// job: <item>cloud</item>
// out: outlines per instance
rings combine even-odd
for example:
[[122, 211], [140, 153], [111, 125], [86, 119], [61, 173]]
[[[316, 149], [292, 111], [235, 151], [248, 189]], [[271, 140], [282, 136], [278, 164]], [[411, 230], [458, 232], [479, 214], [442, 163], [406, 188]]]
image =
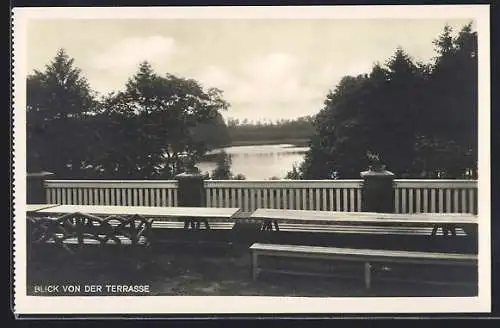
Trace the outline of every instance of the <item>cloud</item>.
[[232, 82], [233, 78], [229, 76], [227, 72], [219, 67], [214, 65], [210, 65], [201, 70], [201, 72], [195, 74], [194, 78], [202, 83], [205, 87], [215, 87], [220, 89], [224, 89], [230, 86]]
[[239, 71], [237, 83], [233, 84], [233, 89], [226, 94], [233, 99], [229, 99], [236, 103], [245, 103], [252, 102], [263, 105], [286, 103], [307, 99], [315, 96], [315, 91], [308, 87], [304, 82], [304, 73], [306, 69], [296, 57], [290, 54], [284, 53], [271, 53], [260, 57], [254, 58], [243, 64]]
[[243, 65], [242, 70], [245, 76], [250, 79], [265, 83], [269, 85], [279, 83], [288, 77], [297, 74], [299, 70], [299, 60], [291, 54], [285, 53], [271, 53], [261, 57], [254, 58]]
[[150, 36], [143, 38], [126, 38], [112, 45], [103, 52], [96, 55], [91, 61], [91, 65], [95, 68], [108, 70], [135, 67], [144, 60], [153, 61], [160, 59], [164, 60], [169, 58], [176, 50], [176, 44], [174, 38], [159, 36]]
[[225, 99], [231, 103], [231, 109], [224, 116], [231, 117], [244, 117], [257, 120], [266, 117], [273, 119], [290, 118], [316, 112], [325, 95], [325, 90], [317, 85], [307, 83], [306, 77], [310, 72], [309, 68], [296, 57], [287, 53], [276, 52], [252, 57], [232, 68], [214, 65], [206, 66], [193, 76], [207, 87], [217, 87], [223, 89]]

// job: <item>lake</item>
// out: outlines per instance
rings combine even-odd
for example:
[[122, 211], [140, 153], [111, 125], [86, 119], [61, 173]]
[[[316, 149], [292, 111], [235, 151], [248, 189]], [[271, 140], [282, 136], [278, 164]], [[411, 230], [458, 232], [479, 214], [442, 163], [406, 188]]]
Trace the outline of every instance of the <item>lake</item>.
[[[231, 170], [234, 175], [239, 174], [243, 174], [247, 180], [267, 180], [273, 177], [284, 178], [289, 170], [291, 170], [294, 164], [299, 165], [304, 158], [305, 153], [309, 147], [299, 147], [289, 144], [277, 144], [273, 145], [232, 146], [220, 149], [215, 149], [208, 154], [213, 155], [219, 153], [224, 150], [232, 159]], [[209, 160], [198, 163], [197, 167], [203, 172], [211, 172], [216, 166], [215, 162]]]

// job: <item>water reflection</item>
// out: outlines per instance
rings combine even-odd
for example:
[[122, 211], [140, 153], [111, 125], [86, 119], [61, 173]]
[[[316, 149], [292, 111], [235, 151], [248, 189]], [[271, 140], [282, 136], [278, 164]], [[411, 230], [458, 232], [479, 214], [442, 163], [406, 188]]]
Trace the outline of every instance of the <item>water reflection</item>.
[[216, 155], [223, 150], [231, 157], [232, 162], [231, 171], [235, 174], [243, 174], [249, 180], [266, 180], [272, 177], [284, 178], [287, 172], [290, 171], [293, 165], [302, 162], [305, 153], [309, 147], [299, 147], [287, 144], [280, 144], [278, 145], [244, 146], [237, 146], [214, 150], [209, 153], [205, 160], [197, 165], [202, 172], [210, 172], [216, 167], [215, 162]]

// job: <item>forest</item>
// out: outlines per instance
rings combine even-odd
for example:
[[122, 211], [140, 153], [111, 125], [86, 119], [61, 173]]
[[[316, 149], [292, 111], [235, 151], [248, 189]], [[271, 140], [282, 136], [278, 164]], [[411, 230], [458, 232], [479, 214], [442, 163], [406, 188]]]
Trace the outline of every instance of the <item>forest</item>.
[[314, 135], [314, 116], [305, 116], [294, 119], [282, 119], [275, 122], [256, 122], [245, 120], [241, 120], [230, 118], [227, 121], [228, 133], [233, 146], [252, 144], [250, 145], [289, 143], [297, 145], [306, 145], [308, 140]]
[[472, 30], [472, 24], [468, 24], [456, 33], [449, 26], [445, 26], [442, 32], [433, 42], [436, 55], [430, 63], [416, 62], [403, 48], [397, 48], [392, 56], [384, 63], [375, 64], [370, 72], [356, 76], [345, 76], [326, 96], [323, 107], [316, 116], [314, 122], [314, 134], [309, 142], [310, 149], [301, 165], [292, 169], [286, 177], [293, 179], [329, 179], [334, 171], [342, 178], [359, 178], [360, 172], [366, 170], [368, 165], [367, 154], [377, 154], [383, 164], [400, 178], [477, 178], [478, 140], [478, 84], [477, 33]]
[[136, 74], [129, 79], [123, 91], [115, 92], [98, 98], [81, 71], [74, 64], [74, 60], [61, 48], [51, 63], [47, 64], [44, 71], [36, 71], [27, 78], [27, 166], [29, 173], [42, 170], [55, 173], [58, 178], [121, 179], [147, 179], [152, 178], [169, 179], [194, 165], [208, 149], [230, 143], [225, 124], [221, 114], [230, 106], [223, 98], [221, 90], [213, 89], [204, 90], [196, 80], [184, 78], [169, 74], [160, 75], [153, 71], [148, 61], [141, 63]]

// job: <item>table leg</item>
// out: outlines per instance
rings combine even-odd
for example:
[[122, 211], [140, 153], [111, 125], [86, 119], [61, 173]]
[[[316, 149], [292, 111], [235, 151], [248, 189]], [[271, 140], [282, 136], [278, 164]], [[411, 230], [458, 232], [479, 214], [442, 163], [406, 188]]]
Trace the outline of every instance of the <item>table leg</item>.
[[251, 257], [251, 265], [252, 279], [255, 280], [257, 279], [258, 273], [258, 256], [257, 252], [253, 251]]
[[[274, 222], [275, 231], [279, 231], [279, 228], [278, 223], [279, 222], [275, 221]], [[271, 229], [272, 231], [272, 226]]]
[[201, 229], [201, 225], [202, 223], [204, 224], [206, 229], [210, 229], [210, 227], [207, 219], [199, 219], [191, 218], [185, 220], [184, 229], [189, 230], [187, 229], [191, 228], [191, 230], [199, 230]]
[[431, 236], [435, 236], [436, 235], [439, 228], [441, 228], [443, 233], [443, 236], [446, 237], [450, 234], [453, 236], [456, 236], [456, 227], [455, 225], [447, 224], [443, 224], [441, 225], [435, 225], [431, 233]]
[[451, 233], [452, 236], [456, 236], [456, 226], [454, 225], [448, 225], [447, 227]]
[[261, 230], [262, 231], [271, 231], [273, 230], [272, 225], [273, 224], [271, 220], [265, 220], [262, 225]]
[[267, 221], [263, 221], [260, 228], [260, 231], [266, 231], [267, 227]]
[[368, 262], [367, 261], [364, 265], [364, 271], [365, 285], [366, 289], [370, 289], [371, 287], [371, 264]]

